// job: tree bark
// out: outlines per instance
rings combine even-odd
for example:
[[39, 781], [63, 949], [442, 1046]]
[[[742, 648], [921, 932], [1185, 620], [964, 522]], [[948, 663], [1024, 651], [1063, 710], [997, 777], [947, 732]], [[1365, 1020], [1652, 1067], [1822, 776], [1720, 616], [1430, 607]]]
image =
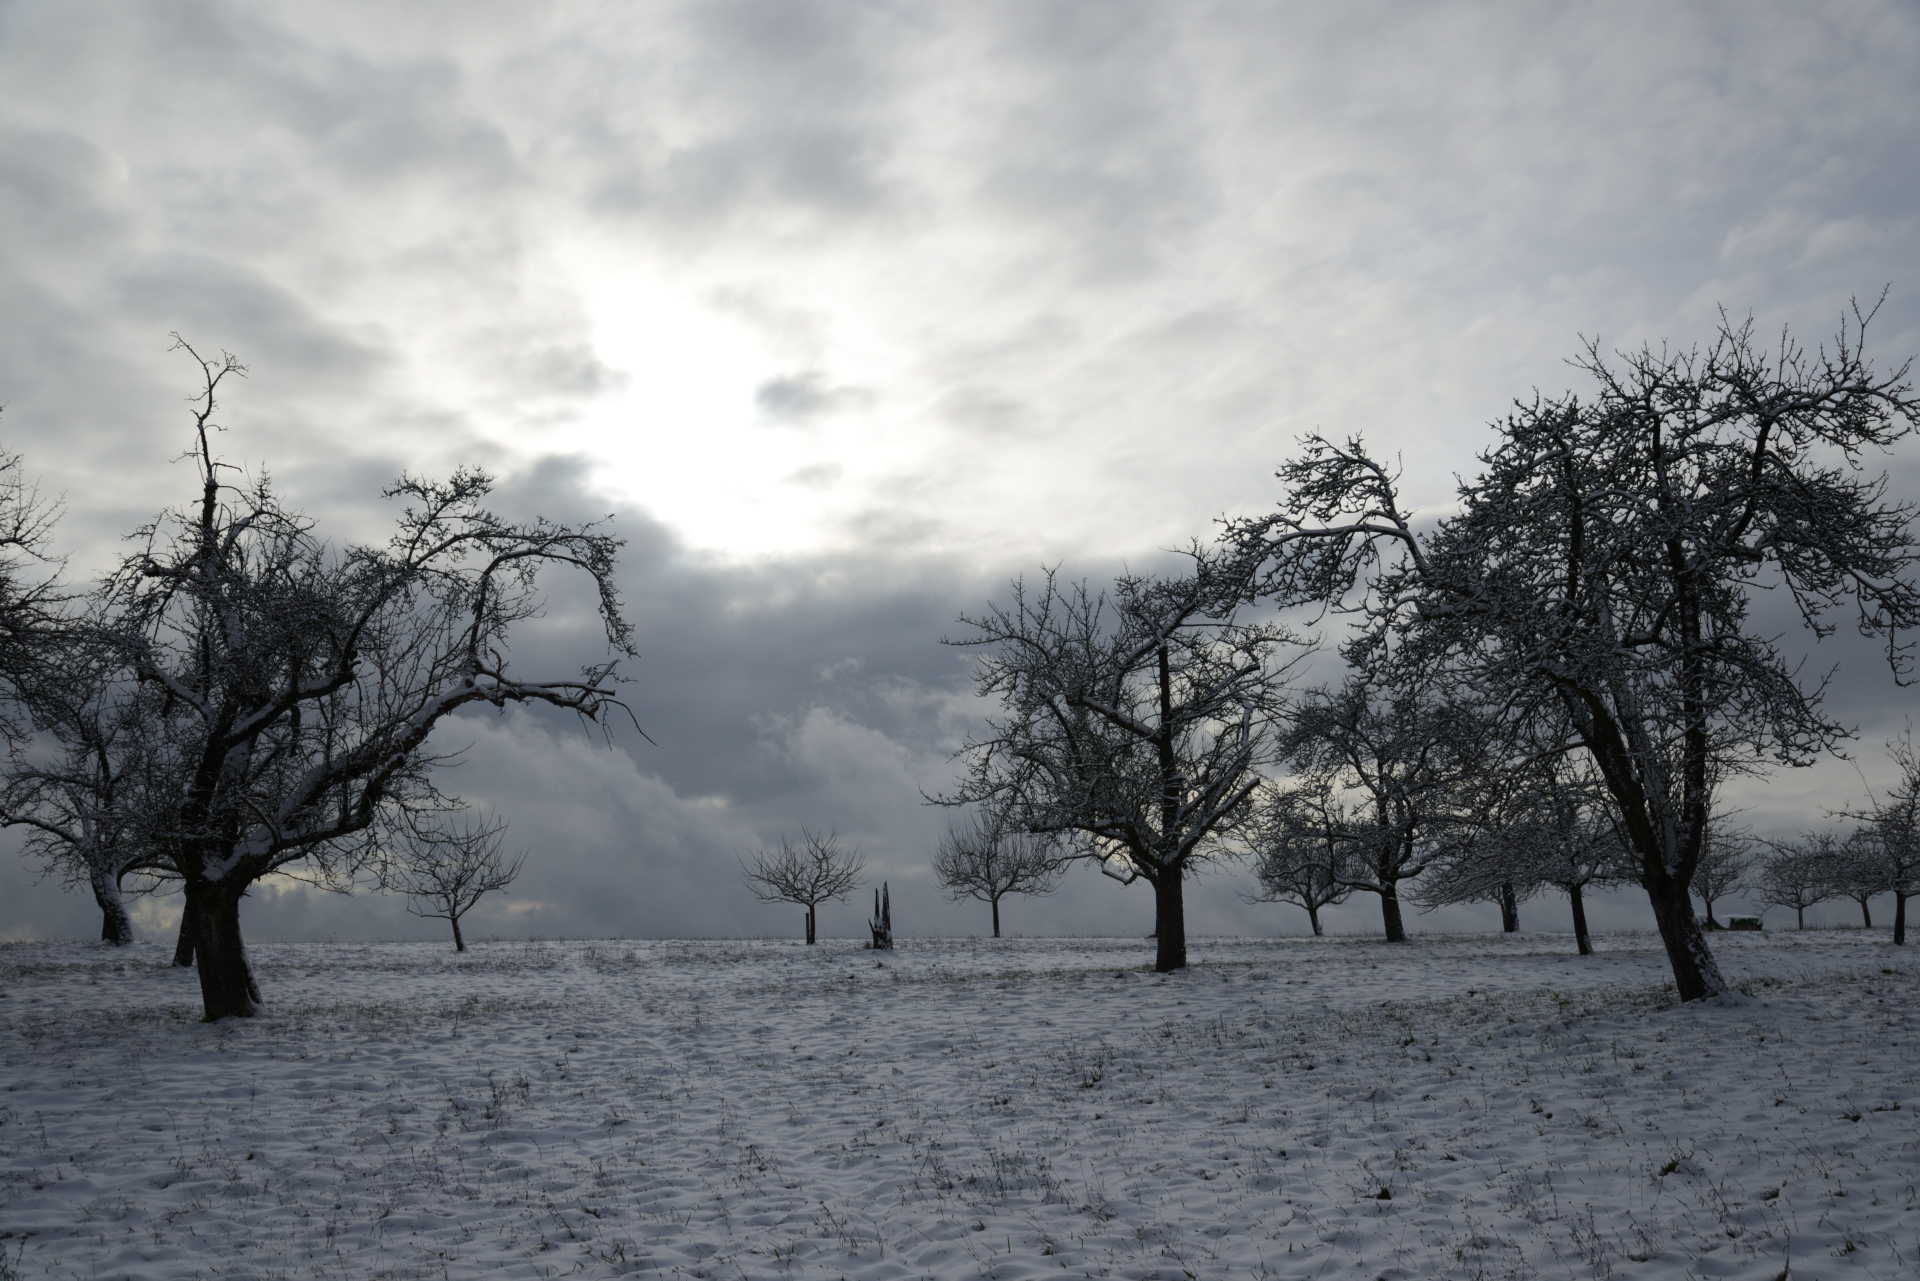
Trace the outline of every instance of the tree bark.
[[1317, 908], [1309, 904], [1308, 909], [1313, 935], [1316, 937], [1323, 937], [1323, 931]]
[[1519, 923], [1517, 897], [1514, 886], [1510, 881], [1501, 885], [1499, 895], [1499, 904], [1501, 913], [1503, 933], [1513, 933], [1519, 931]]
[[172, 965], [178, 968], [192, 968], [195, 963], [195, 942], [197, 927], [194, 917], [196, 901], [189, 895], [184, 902]]
[[805, 926], [806, 944], [811, 945], [816, 943], [815, 910], [814, 905], [807, 905]]
[[1895, 891], [1896, 900], [1893, 933], [1893, 942], [1897, 945], [1904, 945], [1906, 938], [1906, 906], [1909, 895]]
[[1713, 907], [1714, 900], [1702, 894], [1702, 900], [1705, 908], [1706, 918], [1706, 927], [1710, 930], [1718, 930], [1722, 928], [1715, 918]]
[[188, 878], [189, 915], [195, 923], [194, 945], [203, 997], [204, 1020], [210, 1022], [229, 1017], [249, 1018], [259, 1012], [260, 997], [240, 930], [239, 902], [244, 890]]
[[1797, 925], [1798, 930], [1804, 931], [1804, 907], [1796, 907]]
[[118, 945], [127, 945], [134, 942], [133, 928], [115, 877], [102, 871], [94, 871], [90, 879], [93, 894], [102, 914], [102, 941]]
[[993, 938], [997, 939], [1001, 938], [1001, 928], [999, 906], [999, 899], [996, 895], [991, 901], [992, 913]]
[[1568, 893], [1575, 931], [1578, 954], [1584, 956], [1591, 955], [1593, 951], [1585, 909], [1582, 887], [1576, 885], [1569, 888]]
[[462, 953], [466, 950], [458, 916], [453, 914], [450, 918], [457, 953]]
[[1383, 924], [1386, 942], [1405, 942], [1407, 938], [1404, 928], [1400, 904], [1395, 883], [1387, 882], [1378, 892], [1380, 896], [1383, 915]]
[[1155, 903], [1156, 972], [1165, 973], [1184, 968], [1187, 964], [1186, 936], [1184, 922], [1183, 881], [1182, 869], [1177, 867], [1163, 872], [1153, 884]]
[[1690, 891], [1684, 885], [1668, 879], [1665, 883], [1646, 887], [1649, 898], [1674, 976], [1676, 992], [1683, 1002], [1719, 995], [1727, 988], [1692, 908]]
[[1863, 915], [1863, 928], [1869, 930], [1873, 928], [1870, 910], [1869, 901], [1868, 897], [1861, 897], [1858, 901], [1861, 907]]

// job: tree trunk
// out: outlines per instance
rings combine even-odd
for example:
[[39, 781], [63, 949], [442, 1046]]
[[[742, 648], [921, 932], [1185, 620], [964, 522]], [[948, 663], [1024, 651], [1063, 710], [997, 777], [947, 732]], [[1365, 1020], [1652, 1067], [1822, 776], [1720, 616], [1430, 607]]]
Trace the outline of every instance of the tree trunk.
[[813, 905], [807, 905], [805, 926], [806, 944], [813, 945], [816, 941], [815, 910]]
[[1316, 937], [1323, 937], [1323, 931], [1317, 908], [1309, 904], [1308, 909], [1313, 935]]
[[1591, 955], [1593, 951], [1588, 924], [1584, 907], [1583, 889], [1577, 885], [1569, 888], [1567, 892], [1569, 897], [1575, 931], [1578, 954], [1584, 956]]
[[1501, 884], [1499, 895], [1499, 905], [1501, 913], [1503, 933], [1513, 933], [1519, 930], [1518, 904], [1515, 889], [1511, 881]]
[[997, 939], [1001, 938], [1001, 930], [999, 906], [999, 899], [996, 895], [991, 901], [992, 913], [993, 938]]
[[97, 904], [102, 912], [102, 941], [119, 945], [128, 945], [135, 941], [130, 918], [119, 890], [117, 877], [97, 869], [91, 876], [91, 888]]
[[204, 1020], [209, 1022], [228, 1017], [252, 1017], [259, 1011], [260, 997], [240, 931], [239, 904], [243, 891], [220, 883], [209, 884], [190, 877], [187, 882], [188, 913], [195, 923], [194, 945], [203, 997]]
[[1859, 900], [1863, 915], [1863, 928], [1869, 930], [1873, 928], [1868, 897], [1863, 896]]
[[1904, 945], [1906, 938], [1906, 905], [1909, 895], [1896, 891], [1895, 896], [1896, 901], [1893, 934], [1893, 942], [1897, 945]]
[[1182, 868], [1177, 867], [1164, 871], [1153, 885], [1155, 897], [1156, 972], [1165, 973], [1184, 968], [1187, 964]]
[[178, 968], [192, 968], [195, 963], [195, 942], [197, 927], [194, 919], [195, 901], [190, 895], [186, 897], [183, 907], [172, 965]]
[[1385, 937], [1387, 942], [1405, 942], [1407, 938], [1404, 928], [1400, 904], [1395, 883], [1387, 882], [1378, 892], [1381, 899]]
[[1719, 995], [1727, 988], [1692, 907], [1690, 892], [1686, 886], [1670, 880], [1646, 888], [1674, 976], [1676, 993], [1683, 1002]]
[[1714, 900], [1703, 894], [1702, 899], [1705, 908], [1706, 920], [1706, 927], [1710, 930], [1718, 930], [1722, 928], [1715, 918], [1713, 907]]
[[1798, 930], [1804, 931], [1804, 907], [1796, 907], [1797, 925]]
[[466, 951], [458, 915], [453, 915], [449, 917], [458, 954]]

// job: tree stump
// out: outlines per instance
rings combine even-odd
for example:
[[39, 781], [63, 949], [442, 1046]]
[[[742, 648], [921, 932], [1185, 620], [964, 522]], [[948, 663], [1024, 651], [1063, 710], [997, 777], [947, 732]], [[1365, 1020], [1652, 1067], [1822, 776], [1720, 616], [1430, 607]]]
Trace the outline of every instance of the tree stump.
[[876, 890], [874, 912], [869, 922], [872, 939], [869, 946], [873, 950], [893, 950], [893, 943], [890, 910], [890, 895], [887, 884], [883, 880], [883, 886]]

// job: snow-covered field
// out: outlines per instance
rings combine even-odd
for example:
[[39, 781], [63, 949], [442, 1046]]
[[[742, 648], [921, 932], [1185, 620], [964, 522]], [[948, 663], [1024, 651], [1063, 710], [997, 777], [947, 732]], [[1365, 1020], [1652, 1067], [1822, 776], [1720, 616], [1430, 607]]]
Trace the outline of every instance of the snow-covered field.
[[265, 945], [255, 948], [272, 1014], [247, 1024], [199, 1025], [194, 977], [165, 968], [165, 948], [25, 944], [0, 947], [0, 1277], [763, 1277], [1766, 1277], [1920, 1277], [1920, 1022], [1914, 1008], [1920, 949], [1893, 949], [1883, 930], [1716, 936], [1718, 954], [1747, 996], [1681, 1009], [1663, 989], [1664, 962], [1651, 936], [1609, 936], [1584, 960], [1559, 936], [1441, 938], [1393, 947], [1364, 939], [1200, 940], [1189, 972], [1156, 977], [1143, 940], [909, 941], [889, 956], [838, 941], [489, 944], [458, 958], [443, 945]]

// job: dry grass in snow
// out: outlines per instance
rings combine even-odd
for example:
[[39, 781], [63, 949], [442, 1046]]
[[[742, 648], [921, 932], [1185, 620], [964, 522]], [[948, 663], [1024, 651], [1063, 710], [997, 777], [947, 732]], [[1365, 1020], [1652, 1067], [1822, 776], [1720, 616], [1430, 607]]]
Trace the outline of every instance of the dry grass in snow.
[[882, 957], [842, 941], [485, 944], [463, 957], [431, 945], [267, 945], [256, 950], [272, 1014], [248, 1024], [200, 1025], [194, 977], [168, 970], [160, 946], [12, 945], [0, 950], [0, 1277], [1072, 1277], [1909, 1277], [1920, 1275], [1920, 1024], [1913, 1001], [1920, 957], [1859, 931], [1717, 937], [1721, 960], [1746, 995], [1683, 1009], [1663, 988], [1664, 963], [1653, 938], [1613, 935], [1585, 960], [1554, 935], [1433, 939], [1397, 946], [1357, 940], [1201, 940], [1191, 971], [1156, 977], [1139, 940], [912, 942]]

